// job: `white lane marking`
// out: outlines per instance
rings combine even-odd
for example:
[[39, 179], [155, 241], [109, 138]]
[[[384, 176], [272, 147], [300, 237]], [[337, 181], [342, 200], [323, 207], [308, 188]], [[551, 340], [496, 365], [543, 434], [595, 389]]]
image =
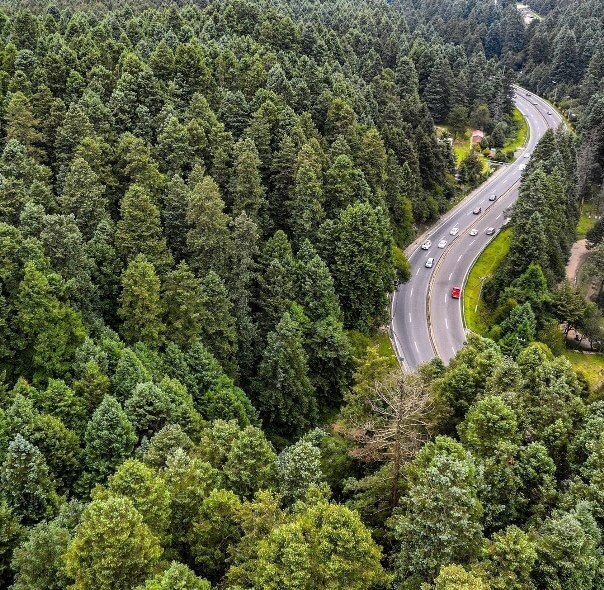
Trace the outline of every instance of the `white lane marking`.
[[411, 288], [410, 293], [410, 297], [412, 297], [413, 293], [413, 288]]
[[463, 255], [464, 254], [460, 255], [457, 261], [458, 263], [460, 261], [463, 256]]
[[419, 353], [419, 349], [416, 341], [414, 341], [415, 347], [418, 353]]
[[420, 270], [420, 268], [418, 268], [416, 274], [417, 276], [419, 274]]
[[448, 296], [446, 293], [444, 299], [445, 300], [445, 304], [446, 304], [448, 300]]
[[471, 245], [477, 240], [475, 239], [473, 240], [472, 241], [470, 244]]
[[411, 324], [412, 322], [412, 315], [410, 311], [409, 313], [409, 320]]
[[482, 199], [480, 202], [480, 204], [484, 203], [485, 199]]
[[454, 346], [451, 347], [454, 355], [455, 355], [457, 351], [456, 350]]
[[446, 317], [445, 319], [445, 323], [447, 330], [448, 328], [448, 321]]
[[501, 217], [501, 214], [500, 214], [494, 219], [497, 220]]
[[452, 276], [452, 272], [449, 277], [449, 281], [451, 281]]

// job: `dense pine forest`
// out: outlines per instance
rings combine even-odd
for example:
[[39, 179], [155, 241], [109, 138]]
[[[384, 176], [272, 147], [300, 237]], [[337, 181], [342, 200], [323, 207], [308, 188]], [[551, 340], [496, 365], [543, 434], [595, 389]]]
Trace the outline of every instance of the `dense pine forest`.
[[[594, 344], [602, 340], [600, 299], [590, 304], [562, 278], [583, 203], [599, 203], [604, 167], [604, 44], [601, 2], [534, 2], [543, 19], [526, 27], [512, 2], [386, 0], [56, 1], [0, 2], [0, 587], [15, 590], [386, 590], [595, 590], [604, 587], [604, 407], [601, 395], [561, 355], [567, 330], [578, 327]], [[578, 133], [548, 132], [534, 152], [512, 213], [513, 240], [506, 261], [485, 286], [485, 299], [496, 312], [488, 337], [472, 335], [448, 367], [436, 359], [413, 374], [402, 371], [383, 348], [390, 293], [410, 273], [403, 249], [462, 196], [454, 154], [442, 127], [462, 122], [503, 138], [514, 125], [511, 83], [516, 80], [550, 97], [567, 113]], [[590, 276], [604, 285], [604, 222], [591, 229]]]

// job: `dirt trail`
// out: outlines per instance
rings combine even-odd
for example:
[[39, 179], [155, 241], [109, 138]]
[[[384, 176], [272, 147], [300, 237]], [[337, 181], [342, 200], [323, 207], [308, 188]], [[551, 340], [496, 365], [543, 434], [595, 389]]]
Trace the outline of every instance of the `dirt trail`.
[[566, 276], [570, 283], [574, 285], [576, 284], [576, 279], [578, 271], [588, 252], [587, 247], [587, 241], [585, 238], [574, 243], [571, 249], [571, 254], [566, 267]]

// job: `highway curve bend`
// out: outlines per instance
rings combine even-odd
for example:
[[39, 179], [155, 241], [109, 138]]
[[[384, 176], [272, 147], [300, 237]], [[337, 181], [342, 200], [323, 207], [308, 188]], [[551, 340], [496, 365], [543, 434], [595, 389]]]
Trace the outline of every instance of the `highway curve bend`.
[[[391, 309], [391, 337], [399, 362], [410, 370], [438, 355], [446, 364], [464, 344], [466, 332], [462, 316], [462, 298], [454, 299], [451, 295], [452, 287], [462, 287], [474, 261], [495, 236], [504, 223], [504, 212], [517, 198], [522, 171], [536, 145], [548, 128], [556, 128], [563, 123], [561, 116], [548, 102], [519, 87], [515, 87], [515, 104], [527, 121], [531, 133], [526, 146], [518, 151], [519, 157], [511, 164], [503, 166], [484, 183], [443, 216], [436, 224], [413, 242], [405, 251], [411, 265], [411, 278], [393, 294]], [[427, 251], [420, 247], [427, 239], [433, 243]], [[426, 268], [427, 258], [434, 258], [433, 268]], [[440, 240], [447, 240], [445, 248], [437, 247]], [[487, 235], [486, 230], [495, 227], [495, 234]], [[455, 237], [449, 233], [452, 228], [459, 229]], [[488, 200], [492, 194], [498, 195], [495, 201]], [[481, 207], [481, 213], [477, 215], [472, 210]], [[470, 235], [473, 229], [477, 230], [476, 235]]]

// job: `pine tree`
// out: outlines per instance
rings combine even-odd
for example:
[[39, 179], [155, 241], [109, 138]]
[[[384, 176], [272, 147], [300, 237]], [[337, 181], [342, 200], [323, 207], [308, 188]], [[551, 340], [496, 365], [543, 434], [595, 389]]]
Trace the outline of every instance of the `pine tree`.
[[186, 127], [180, 123], [177, 117], [172, 116], [167, 119], [157, 136], [156, 156], [162, 167], [162, 171], [170, 175], [178, 174], [182, 174], [184, 168], [191, 158], [191, 149], [189, 143], [189, 138]]
[[334, 251], [334, 258], [329, 263], [343, 311], [346, 326], [366, 331], [384, 318], [387, 294], [393, 286], [393, 270], [390, 228], [381, 210], [375, 210], [367, 203], [358, 203], [347, 208], [340, 214], [331, 237]]
[[291, 436], [302, 431], [315, 421], [317, 409], [314, 389], [308, 375], [307, 356], [303, 347], [303, 338], [301, 326], [292, 314], [286, 311], [274, 330], [269, 334], [254, 386], [256, 405], [268, 430], [282, 435]]
[[84, 339], [85, 331], [79, 314], [56, 297], [54, 285], [61, 284], [58, 275], [51, 273], [47, 276], [37, 270], [32, 261], [26, 263], [22, 282], [19, 286], [17, 296], [17, 313], [16, 322], [20, 329], [20, 347], [22, 351], [23, 375], [33, 375], [35, 379], [43, 380], [49, 377], [63, 377], [70, 369], [75, 352]]
[[173, 561], [167, 569], [153, 578], [148, 580], [145, 584], [137, 588], [138, 590], [211, 590], [211, 585], [207, 580], [197, 577], [186, 565]]
[[234, 170], [229, 190], [232, 202], [233, 215], [237, 216], [244, 211], [255, 221], [259, 221], [266, 205], [265, 198], [265, 191], [259, 171], [260, 161], [256, 147], [253, 141], [249, 139], [240, 140], [235, 146], [234, 155]]
[[166, 334], [168, 339], [176, 344], [182, 349], [187, 349], [198, 339], [202, 329], [200, 321], [203, 312], [202, 299], [202, 287], [201, 282], [190, 270], [187, 264], [183, 261], [174, 270], [167, 274], [162, 286], [162, 291], [161, 295], [165, 311], [164, 320], [166, 327]]
[[17, 141], [27, 148], [29, 154], [39, 160], [42, 154], [37, 146], [41, 143], [43, 137], [39, 130], [39, 122], [32, 111], [32, 107], [28, 98], [21, 92], [16, 92], [10, 96], [6, 109], [5, 119], [6, 123], [6, 141], [13, 139]]
[[153, 202], [149, 191], [140, 185], [134, 184], [129, 189], [123, 198], [120, 205], [120, 219], [117, 223], [115, 241], [119, 251], [127, 263], [131, 261], [138, 255], [144, 255], [149, 262], [153, 264], [159, 274], [165, 273], [173, 262], [162, 233], [159, 210]]
[[56, 493], [54, 483], [45, 460], [39, 449], [18, 434], [8, 446], [6, 458], [2, 466], [0, 481], [0, 489], [10, 508], [23, 525], [30, 525], [36, 523], [43, 519], [50, 518], [55, 514], [59, 505], [59, 499]]
[[158, 539], [144, 523], [142, 517], [130, 499], [121, 497], [110, 497], [103, 500], [95, 500], [88, 505], [76, 530], [73, 540], [68, 547], [65, 557], [67, 574], [75, 580], [74, 586], [82, 590], [129, 590], [145, 581], [150, 574], [155, 571], [162, 553], [162, 549]]
[[257, 326], [252, 316], [251, 308], [252, 302], [252, 290], [254, 281], [258, 251], [259, 231], [257, 225], [243, 212], [230, 225], [232, 244], [237, 244], [237, 248], [231, 248], [229, 265], [230, 275], [227, 282], [229, 295], [232, 302], [238, 340], [238, 364], [243, 378], [251, 376], [259, 353], [256, 349]]
[[129, 264], [122, 276], [122, 290], [118, 315], [122, 320], [120, 332], [128, 343], [143, 342], [152, 347], [158, 347], [164, 337], [165, 327], [161, 320], [163, 310], [160, 298], [160, 281], [155, 272], [153, 264], [149, 263], [143, 254], [138, 254]]
[[100, 222], [108, 216], [108, 201], [105, 195], [105, 188], [101, 183], [86, 161], [77, 156], [72, 162], [66, 176], [62, 194], [60, 198], [60, 204], [65, 213], [73, 214], [80, 230], [86, 240], [90, 240]]
[[86, 471], [80, 483], [84, 490], [90, 490], [95, 483], [101, 483], [114, 472], [116, 467], [132, 454], [136, 440], [135, 431], [127, 416], [115, 399], [110, 396], [105, 396], [89, 422], [85, 434], [84, 464], [86, 465]]
[[233, 305], [230, 300], [224, 283], [215, 272], [210, 271], [201, 282], [201, 309], [200, 314], [201, 338], [203, 342], [217, 359], [227, 374], [235, 375], [237, 371], [236, 361], [237, 345], [237, 336], [233, 314]]
[[312, 240], [317, 233], [319, 227], [325, 216], [323, 208], [323, 191], [320, 166], [317, 166], [317, 157], [311, 145], [307, 143], [301, 150], [298, 156], [291, 198], [286, 204], [289, 212], [289, 219], [288, 223], [294, 243], [300, 243], [307, 238]]
[[[108, 479], [107, 488], [108, 495], [122, 496], [131, 500], [135, 508], [141, 515], [144, 523], [148, 526], [152, 533], [161, 540], [165, 539], [171, 516], [169, 492], [163, 479], [151, 469], [139, 461], [130, 459], [120, 465], [116, 472]], [[105, 494], [95, 491], [95, 500]]]
[[188, 228], [187, 215], [187, 207], [189, 206], [190, 192], [184, 181], [179, 175], [175, 175], [171, 179], [162, 195], [162, 216], [167, 242], [170, 250], [176, 260], [179, 261], [184, 257], [186, 250], [186, 240]]
[[433, 117], [436, 122], [444, 122], [450, 110], [450, 92], [453, 79], [453, 75], [449, 63], [444, 55], [439, 54], [435, 62], [429, 77], [427, 85], [425, 89], [423, 97]]
[[365, 133], [361, 139], [358, 158], [360, 167], [364, 174], [366, 180], [373, 191], [381, 199], [386, 178], [387, 155], [385, 147], [382, 139], [377, 129], [373, 128]]
[[203, 180], [195, 185], [191, 192], [187, 208], [186, 219], [190, 227], [186, 239], [189, 256], [189, 263], [193, 271], [199, 276], [204, 276], [208, 271], [212, 270], [220, 274], [225, 273], [225, 256], [229, 248], [229, 236], [228, 232], [229, 216], [224, 213], [224, 203], [220, 196], [219, 188], [211, 177], [205, 176]]
[[[482, 540], [482, 507], [477, 497], [479, 475], [471, 457], [458, 443], [441, 437], [423, 448], [414, 461], [417, 471], [410, 483], [408, 493], [401, 498], [401, 512], [393, 520], [395, 538], [399, 543], [396, 567], [397, 578], [402, 582], [411, 580], [428, 581], [436, 575], [442, 566], [451, 563], [467, 563], [478, 556]], [[452, 511], [457, 515], [454, 519], [449, 518]]]

